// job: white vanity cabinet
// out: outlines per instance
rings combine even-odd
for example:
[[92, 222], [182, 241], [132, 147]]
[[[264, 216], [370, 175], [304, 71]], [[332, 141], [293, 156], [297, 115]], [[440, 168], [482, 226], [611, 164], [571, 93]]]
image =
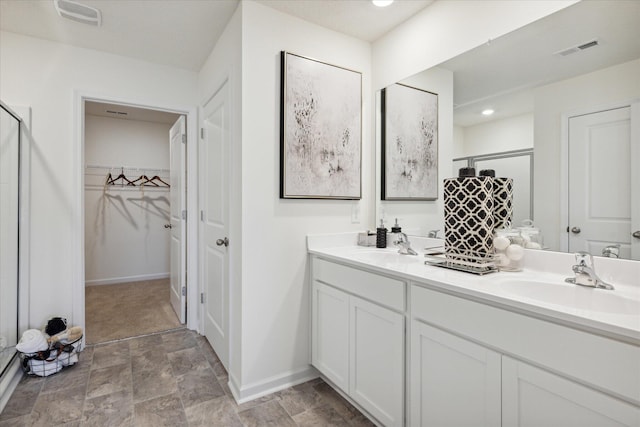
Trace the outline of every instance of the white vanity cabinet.
[[501, 354], [428, 325], [415, 319], [411, 325], [411, 378], [411, 425], [418, 426], [501, 427]]
[[411, 289], [411, 337], [410, 402], [412, 426], [501, 426], [505, 427], [640, 426], [640, 350], [637, 346], [570, 328], [415, 285]]
[[385, 426], [404, 426], [405, 348], [405, 300], [406, 284], [402, 281], [371, 273], [313, 257], [312, 262], [312, 364], [329, 380]]
[[[419, 260], [401, 259], [395, 266], [384, 268], [348, 255], [359, 248], [338, 248], [313, 251], [311, 256], [312, 344], [312, 363], [331, 383], [383, 426], [460, 427], [598, 427], [617, 426], [640, 427], [640, 345], [633, 325], [613, 328], [619, 322], [607, 322], [608, 317], [620, 316], [613, 312], [582, 320], [576, 313], [518, 301], [497, 292], [490, 275], [479, 279], [462, 273], [428, 269]], [[500, 277], [507, 288], [509, 275]]]
[[348, 390], [349, 378], [349, 294], [318, 282], [314, 280], [312, 287], [312, 364], [338, 387], [344, 390]]
[[350, 320], [350, 370], [349, 394], [359, 404], [387, 426], [404, 426], [404, 375], [405, 319], [403, 315], [351, 295], [350, 300], [351, 315]]
[[503, 355], [502, 361], [503, 427], [548, 426], [579, 427], [605, 427], [640, 426], [640, 411], [635, 407], [613, 397], [544, 370]]

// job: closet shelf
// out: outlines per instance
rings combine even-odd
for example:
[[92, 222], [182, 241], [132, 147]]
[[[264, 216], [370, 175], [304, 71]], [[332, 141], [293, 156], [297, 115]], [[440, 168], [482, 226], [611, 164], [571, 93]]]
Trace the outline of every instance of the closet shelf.
[[101, 188], [106, 189], [110, 188], [149, 189], [166, 189], [170, 187], [169, 182], [169, 169], [128, 167], [118, 166], [88, 165], [85, 168], [85, 188]]

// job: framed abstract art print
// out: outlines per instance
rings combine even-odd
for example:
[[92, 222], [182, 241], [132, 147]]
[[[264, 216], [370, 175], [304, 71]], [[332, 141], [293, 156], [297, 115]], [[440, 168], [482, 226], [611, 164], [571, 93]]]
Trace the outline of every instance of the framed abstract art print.
[[287, 52], [281, 52], [280, 187], [280, 198], [335, 199], [361, 199], [362, 95], [361, 73]]
[[394, 84], [381, 91], [382, 122], [381, 126], [382, 154], [381, 169], [382, 173], [381, 196], [382, 200], [436, 200], [438, 196], [438, 96], [434, 93], [400, 84]]

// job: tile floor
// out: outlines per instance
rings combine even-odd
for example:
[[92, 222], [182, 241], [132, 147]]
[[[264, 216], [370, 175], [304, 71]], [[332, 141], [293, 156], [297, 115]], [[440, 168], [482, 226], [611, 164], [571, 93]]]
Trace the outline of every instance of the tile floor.
[[87, 286], [85, 290], [85, 311], [86, 315], [85, 337], [87, 344], [95, 344], [181, 328], [181, 324], [170, 303], [170, 283], [169, 279], [152, 280], [105, 285]]
[[24, 376], [0, 417], [0, 427], [13, 426], [192, 426], [219, 426], [223, 427], [264, 426], [373, 426], [373, 424], [323, 381], [316, 379], [241, 405], [236, 404], [227, 385], [227, 373], [205, 338], [185, 329], [89, 347], [83, 351], [77, 364], [47, 378]]

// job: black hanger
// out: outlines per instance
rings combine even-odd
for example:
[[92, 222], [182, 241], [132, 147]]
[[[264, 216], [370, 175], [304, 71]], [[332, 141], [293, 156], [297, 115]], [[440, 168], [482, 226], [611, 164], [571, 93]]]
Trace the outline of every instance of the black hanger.
[[[106, 184], [109, 185], [115, 185], [119, 184], [123, 185], [126, 181], [126, 185], [136, 185], [126, 177], [123, 172], [123, 169], [121, 169], [121, 174], [120, 174], [115, 178], [113, 178], [111, 173], [108, 174]], [[122, 180], [123, 182], [118, 183], [119, 180]]]
[[[153, 183], [157, 186], [161, 186], [170, 187], [170, 185], [157, 175], [154, 175], [149, 181]], [[157, 184], [156, 180], [157, 181], [159, 181], [162, 185]]]
[[[136, 179], [132, 181], [132, 185], [144, 185], [144, 182], [148, 181], [148, 177], [145, 175], [141, 175]], [[137, 181], [143, 181], [143, 182], [139, 184], [135, 184], [139, 182]]]

